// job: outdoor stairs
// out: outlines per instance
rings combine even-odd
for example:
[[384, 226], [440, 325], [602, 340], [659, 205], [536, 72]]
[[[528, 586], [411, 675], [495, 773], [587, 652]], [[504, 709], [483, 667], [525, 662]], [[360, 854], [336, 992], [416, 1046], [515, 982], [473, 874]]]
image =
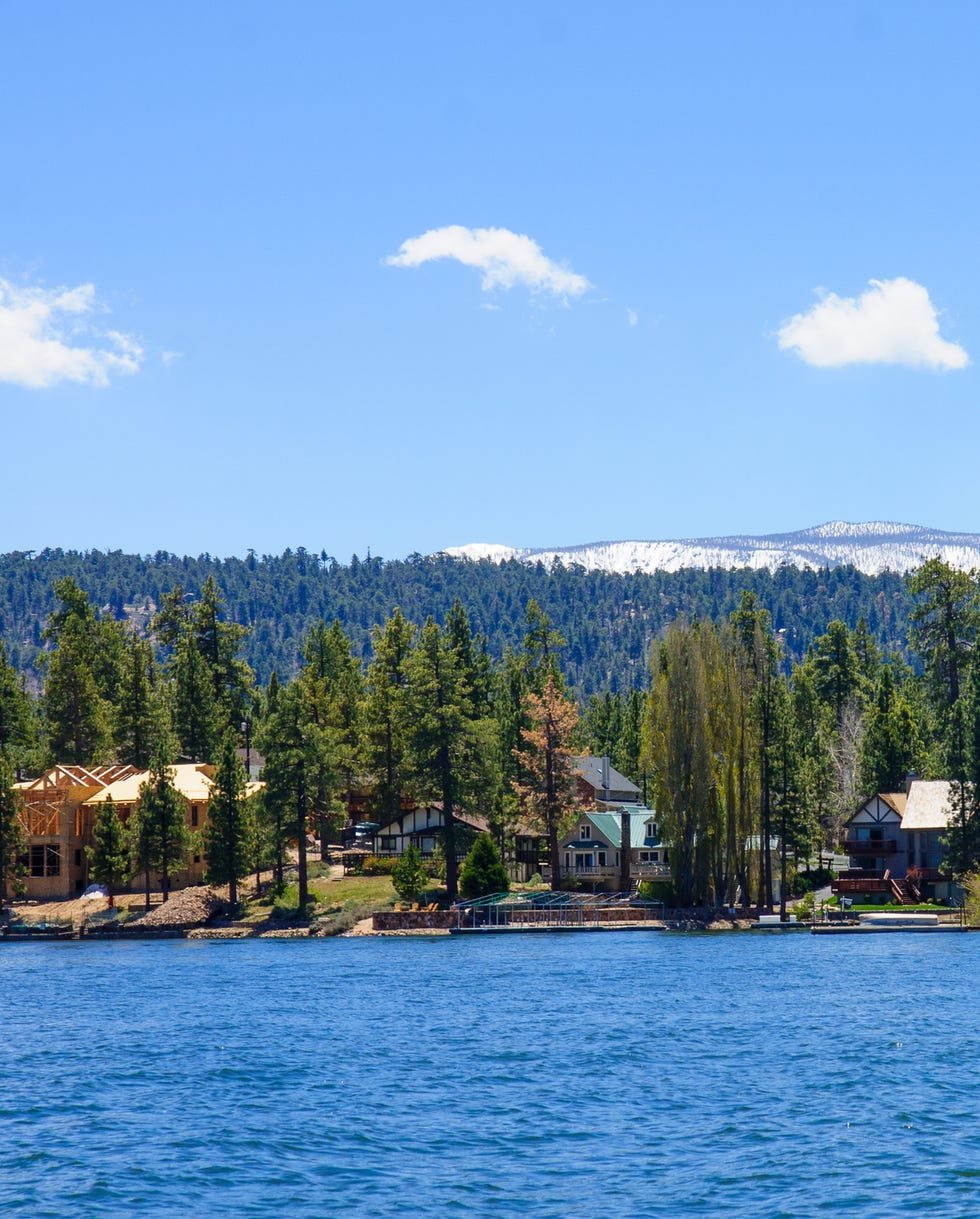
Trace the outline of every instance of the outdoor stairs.
[[912, 886], [908, 880], [902, 879], [891, 878], [890, 882], [892, 894], [895, 900], [901, 904], [915, 904], [917, 899], [913, 891]]

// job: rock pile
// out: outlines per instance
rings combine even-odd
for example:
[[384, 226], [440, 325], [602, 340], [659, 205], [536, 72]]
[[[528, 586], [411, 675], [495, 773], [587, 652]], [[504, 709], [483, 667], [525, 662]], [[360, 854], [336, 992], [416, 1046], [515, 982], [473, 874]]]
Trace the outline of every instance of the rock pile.
[[224, 903], [210, 887], [199, 886], [181, 890], [175, 893], [164, 903], [130, 925], [151, 928], [185, 928], [201, 926], [220, 910]]

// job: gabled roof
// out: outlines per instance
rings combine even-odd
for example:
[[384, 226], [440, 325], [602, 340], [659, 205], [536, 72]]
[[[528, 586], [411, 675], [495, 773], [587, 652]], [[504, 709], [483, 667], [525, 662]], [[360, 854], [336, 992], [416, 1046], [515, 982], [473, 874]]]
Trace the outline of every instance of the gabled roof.
[[[210, 799], [212, 783], [208, 772], [213, 772], [215, 767], [191, 763], [179, 763], [170, 767], [172, 784], [189, 803], [206, 802]], [[138, 771], [128, 768], [132, 773], [116, 781], [84, 802], [86, 806], [102, 804], [110, 797], [116, 804], [134, 804], [139, 798], [140, 789], [149, 779], [150, 771]], [[246, 784], [246, 795], [250, 796], [264, 787], [263, 782], [251, 781]]]
[[[573, 773], [581, 778], [598, 792], [607, 791], [620, 793], [628, 793], [635, 798], [640, 797], [640, 788], [609, 763], [608, 759], [595, 755], [585, 755], [573, 759]], [[605, 762], [607, 769], [608, 788], [603, 781], [603, 766]]]
[[[621, 813], [582, 811], [579, 815], [579, 825], [588, 820], [602, 837], [614, 847], [619, 847], [621, 843]], [[641, 806], [625, 810], [630, 819], [630, 845], [631, 849], [644, 847], [648, 845], [659, 845], [659, 841], [650, 844], [646, 836], [646, 823], [652, 820], [657, 823], [658, 817], [654, 810]], [[596, 845], [592, 841], [586, 845]]]
[[96, 765], [85, 767], [75, 764], [60, 763], [53, 766], [35, 779], [22, 782], [16, 785], [22, 792], [42, 791], [55, 787], [63, 789], [71, 787], [90, 789], [94, 791], [105, 788], [114, 782], [136, 772], [133, 766], [126, 764]]
[[902, 816], [901, 827], [903, 831], [943, 830], [948, 828], [952, 812], [951, 783], [945, 780], [926, 781], [922, 780], [914, 780], [910, 785], [905, 808]]
[[897, 792], [895, 793], [878, 793], [878, 798], [891, 808], [901, 816], [904, 814], [908, 795], [904, 792]]

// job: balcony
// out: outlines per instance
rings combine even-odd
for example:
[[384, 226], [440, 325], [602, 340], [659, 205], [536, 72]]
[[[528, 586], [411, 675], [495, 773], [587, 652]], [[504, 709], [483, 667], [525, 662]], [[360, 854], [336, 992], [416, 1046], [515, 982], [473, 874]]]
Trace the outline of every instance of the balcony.
[[870, 874], [863, 878], [850, 877], [846, 878], [839, 877], [831, 882], [832, 893], [848, 895], [855, 894], [886, 893], [891, 892], [891, 884], [889, 880]]
[[881, 856], [895, 854], [898, 849], [896, 839], [879, 839], [875, 840], [863, 839], [849, 839], [844, 842], [844, 852], [850, 856], [867, 855], [874, 855]]

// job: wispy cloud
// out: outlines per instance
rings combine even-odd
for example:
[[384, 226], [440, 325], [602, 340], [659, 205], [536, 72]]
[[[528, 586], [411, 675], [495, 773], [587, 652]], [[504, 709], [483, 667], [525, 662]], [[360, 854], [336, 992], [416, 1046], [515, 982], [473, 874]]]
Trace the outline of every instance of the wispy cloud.
[[133, 374], [139, 370], [143, 356], [142, 346], [132, 337], [117, 330], [100, 330], [93, 325], [92, 314], [104, 311], [98, 303], [93, 284], [85, 284], [72, 288], [23, 287], [0, 278], [0, 381], [33, 388], [48, 388], [64, 381], [105, 387], [113, 374]]
[[468, 228], [457, 224], [431, 230], [403, 242], [396, 254], [387, 257], [384, 261], [388, 266], [413, 268], [435, 260], [450, 259], [483, 271], [482, 290], [509, 289], [523, 284], [533, 292], [564, 298], [581, 296], [591, 287], [589, 281], [569, 268], [546, 257], [537, 242], [530, 237], [504, 228]]
[[183, 352], [175, 350], [165, 350], [161, 352], [160, 358], [163, 364], [169, 367], [178, 361], [183, 358]]
[[627, 320], [630, 328], [635, 328], [639, 322], [639, 315], [638, 311], [632, 308], [627, 308]]
[[843, 298], [833, 294], [826, 295], [808, 312], [795, 315], [783, 324], [777, 333], [780, 349], [794, 351], [808, 364], [819, 367], [837, 367], [857, 363], [896, 364], [946, 370], [963, 368], [970, 362], [967, 352], [957, 344], [940, 338], [938, 314], [925, 287], [907, 278], [901, 277], [889, 280], [871, 280], [867, 291], [855, 298]]

